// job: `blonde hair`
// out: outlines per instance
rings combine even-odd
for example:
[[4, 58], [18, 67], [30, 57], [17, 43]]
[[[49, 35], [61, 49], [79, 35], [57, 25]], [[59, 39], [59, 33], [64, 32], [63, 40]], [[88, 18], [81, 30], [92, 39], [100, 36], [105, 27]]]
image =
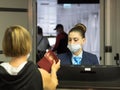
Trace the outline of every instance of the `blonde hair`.
[[24, 56], [22, 55], [27, 55], [29, 52], [30, 54], [30, 52], [32, 48], [32, 42], [30, 34], [27, 30], [27, 29], [24, 28], [24, 27], [17, 25], [13, 26], [11, 26], [6, 29], [3, 39], [2, 45], [3, 49], [3, 54], [4, 52], [5, 56], [15, 57]]

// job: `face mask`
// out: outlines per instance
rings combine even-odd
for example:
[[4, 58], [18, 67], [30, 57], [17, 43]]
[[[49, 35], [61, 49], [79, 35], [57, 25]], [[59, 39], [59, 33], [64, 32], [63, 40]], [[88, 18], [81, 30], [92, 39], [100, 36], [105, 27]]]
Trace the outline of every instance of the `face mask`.
[[74, 53], [78, 51], [81, 47], [81, 45], [79, 44], [68, 44], [68, 46], [67, 46], [72, 53]]

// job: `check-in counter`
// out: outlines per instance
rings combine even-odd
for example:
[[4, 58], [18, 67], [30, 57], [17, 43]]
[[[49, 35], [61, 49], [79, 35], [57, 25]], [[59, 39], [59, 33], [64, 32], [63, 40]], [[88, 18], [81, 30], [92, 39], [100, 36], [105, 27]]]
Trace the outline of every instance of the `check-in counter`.
[[58, 84], [57, 90], [120, 90], [120, 66], [61, 66], [60, 70], [58, 72], [59, 86]]

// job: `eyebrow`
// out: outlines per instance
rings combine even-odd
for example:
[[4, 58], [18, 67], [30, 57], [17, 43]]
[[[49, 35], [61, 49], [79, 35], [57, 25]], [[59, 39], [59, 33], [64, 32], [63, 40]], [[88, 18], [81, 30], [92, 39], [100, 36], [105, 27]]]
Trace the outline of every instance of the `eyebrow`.
[[68, 40], [72, 39], [75, 40], [79, 40], [79, 38], [75, 37], [73, 38], [68, 38]]

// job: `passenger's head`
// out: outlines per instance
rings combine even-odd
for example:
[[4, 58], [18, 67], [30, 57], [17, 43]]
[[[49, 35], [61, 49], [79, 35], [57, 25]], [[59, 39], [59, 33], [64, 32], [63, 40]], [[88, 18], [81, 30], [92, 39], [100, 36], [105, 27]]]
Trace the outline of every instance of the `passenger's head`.
[[3, 39], [2, 45], [3, 49], [3, 54], [4, 52], [5, 56], [10, 57], [15, 57], [24, 56], [30, 53], [30, 52], [32, 48], [32, 42], [30, 34], [28, 31], [28, 29], [27, 31], [24, 27], [17, 25], [15, 26], [11, 26], [6, 29]]
[[37, 26], [38, 32], [38, 34], [43, 35], [43, 31], [41, 27], [39, 26]]
[[64, 31], [64, 28], [62, 24], [57, 24], [54, 30], [56, 30], [56, 31], [58, 34]]
[[[86, 29], [85, 25], [81, 24], [77, 25], [79, 24], [76, 25], [69, 31], [68, 36], [68, 48], [73, 52], [81, 51], [82, 49], [83, 44], [84, 45], [86, 38], [85, 40], [85, 35]], [[73, 49], [74, 49], [74, 50], [73, 51]]]

